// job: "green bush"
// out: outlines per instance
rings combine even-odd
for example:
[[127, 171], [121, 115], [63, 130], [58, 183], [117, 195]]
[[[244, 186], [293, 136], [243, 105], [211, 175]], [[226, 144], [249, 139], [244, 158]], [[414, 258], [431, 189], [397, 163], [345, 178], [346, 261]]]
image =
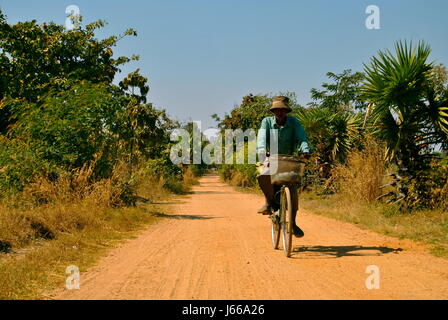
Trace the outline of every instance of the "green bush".
[[[228, 182], [233, 185], [243, 187], [253, 187], [257, 185], [257, 169], [256, 164], [249, 164], [226, 164], [218, 165], [218, 172], [222, 179]], [[244, 149], [239, 152], [244, 153], [244, 161], [247, 162], [248, 160], [248, 142], [245, 142]], [[236, 163], [237, 153], [234, 153], [233, 163]]]
[[188, 166], [190, 168], [192, 172], [195, 177], [199, 177], [205, 174], [206, 170], [207, 170], [207, 166], [203, 164], [197, 165], [199, 164], [192, 164]]
[[23, 190], [24, 186], [31, 182], [35, 176], [45, 175], [51, 179], [57, 176], [60, 171], [60, 168], [51, 166], [44, 159], [39, 159], [35, 153], [31, 150], [27, 144], [19, 140], [10, 140], [4, 137], [0, 136], [0, 194], [4, 196], [10, 193], [18, 192]]
[[[105, 85], [96, 85], [86, 82], [79, 82], [63, 91], [52, 91], [40, 99], [37, 104], [22, 104], [16, 114], [18, 118], [17, 123], [8, 134], [13, 137], [17, 137], [27, 141], [30, 149], [38, 158], [46, 161], [51, 164], [61, 166], [69, 170], [81, 167], [95, 158], [95, 154], [105, 157], [109, 157], [110, 146], [116, 144], [115, 127], [119, 121], [117, 114], [120, 109], [118, 102], [107, 90]], [[99, 163], [106, 164], [101, 161]]]
[[181, 167], [172, 163], [169, 158], [159, 158], [155, 159], [151, 159], [146, 162], [146, 166], [147, 174], [153, 178], [159, 180], [166, 189], [174, 193], [179, 194], [184, 194], [188, 191], [186, 186], [183, 180], [183, 172]]
[[21, 190], [36, 177], [45, 177], [53, 181], [62, 173], [81, 168], [89, 163], [95, 165], [93, 180], [109, 177], [117, 160], [118, 138], [114, 133], [116, 130], [115, 126], [120, 123], [116, 113], [120, 107], [117, 101], [107, 90], [106, 86], [83, 82], [75, 84], [65, 91], [58, 92], [52, 91], [40, 99], [38, 103], [13, 103], [11, 108], [17, 120], [6, 136], [1, 136], [0, 151], [0, 189], [13, 192]]

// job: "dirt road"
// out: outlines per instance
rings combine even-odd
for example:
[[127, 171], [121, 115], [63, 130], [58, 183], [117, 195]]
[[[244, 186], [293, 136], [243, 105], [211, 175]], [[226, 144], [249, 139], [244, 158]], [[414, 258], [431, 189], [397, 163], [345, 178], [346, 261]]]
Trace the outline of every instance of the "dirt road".
[[[262, 201], [261, 196], [241, 193], [220, 182], [217, 176], [204, 176], [192, 195], [178, 199], [174, 205], [167, 205], [170, 214], [162, 218], [162, 222], [150, 227], [134, 239], [113, 250], [86, 273], [81, 274], [81, 290], [61, 290], [55, 294], [55, 299], [448, 299], [448, 261], [431, 256], [418, 246], [409, 241], [398, 240], [360, 229], [355, 226], [299, 210], [298, 220], [305, 233], [305, 238], [293, 240], [294, 250], [292, 258], [287, 259], [280, 250], [273, 251], [270, 241], [270, 222], [268, 218], [254, 214]], [[379, 268], [380, 289], [367, 289], [366, 284], [367, 277], [366, 268], [372, 264]]]

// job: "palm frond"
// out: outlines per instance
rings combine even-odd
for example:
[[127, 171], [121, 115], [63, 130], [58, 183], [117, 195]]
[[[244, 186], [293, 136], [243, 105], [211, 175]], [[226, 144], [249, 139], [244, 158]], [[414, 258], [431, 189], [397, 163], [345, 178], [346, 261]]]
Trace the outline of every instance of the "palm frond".
[[[412, 42], [400, 42], [396, 42], [394, 54], [387, 50], [378, 52], [377, 56], [372, 58], [369, 65], [364, 65], [366, 77], [362, 87], [363, 97], [369, 101], [371, 106], [368, 117], [372, 120], [376, 132], [387, 144], [387, 156], [391, 158], [395, 157], [401, 146], [408, 145], [420, 129], [417, 124], [421, 122], [426, 90], [427, 75], [433, 64], [427, 62], [431, 51], [430, 47], [423, 42], [419, 42], [417, 46], [413, 46]], [[441, 116], [439, 112], [440, 123], [444, 123]]]
[[438, 114], [439, 115], [438, 124], [440, 126], [441, 130], [447, 134], [447, 139], [448, 137], [448, 107], [439, 107]]

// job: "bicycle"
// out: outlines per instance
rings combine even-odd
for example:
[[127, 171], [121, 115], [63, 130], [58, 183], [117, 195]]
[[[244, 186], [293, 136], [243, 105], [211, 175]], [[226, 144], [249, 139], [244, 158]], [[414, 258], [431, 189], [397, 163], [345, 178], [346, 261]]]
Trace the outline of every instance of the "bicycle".
[[293, 227], [294, 223], [293, 218], [294, 214], [298, 209], [298, 192], [303, 174], [305, 162], [299, 161], [296, 157], [277, 155], [278, 166], [277, 173], [272, 175], [271, 178], [272, 183], [280, 186], [280, 190], [276, 194], [275, 200], [276, 199], [280, 209], [278, 210], [270, 216], [272, 222], [271, 227], [272, 247], [277, 250], [279, 248], [280, 234], [282, 235], [283, 250], [286, 257], [290, 257], [292, 253], [292, 243]]

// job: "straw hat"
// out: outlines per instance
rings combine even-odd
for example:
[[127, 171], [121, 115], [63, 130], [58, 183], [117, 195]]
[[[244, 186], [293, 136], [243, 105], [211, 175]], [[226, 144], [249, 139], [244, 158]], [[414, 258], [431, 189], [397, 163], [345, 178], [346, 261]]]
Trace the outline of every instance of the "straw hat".
[[278, 96], [272, 98], [272, 106], [270, 107], [270, 111], [272, 111], [275, 109], [285, 109], [289, 112], [288, 113], [292, 111], [292, 110], [289, 106], [289, 98], [284, 96]]

